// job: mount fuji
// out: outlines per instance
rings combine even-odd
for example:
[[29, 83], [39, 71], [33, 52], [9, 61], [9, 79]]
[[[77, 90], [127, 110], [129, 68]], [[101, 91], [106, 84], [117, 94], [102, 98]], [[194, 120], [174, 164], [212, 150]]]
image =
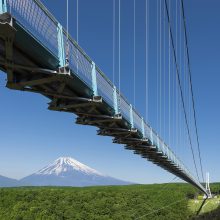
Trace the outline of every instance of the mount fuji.
[[19, 181], [19, 185], [26, 186], [73, 186], [80, 187], [87, 186], [110, 185], [127, 185], [131, 183], [110, 177], [111, 176], [104, 175], [97, 171], [87, 166], [72, 158], [68, 157], [60, 157], [52, 163], [40, 170], [35, 173], [24, 178]]

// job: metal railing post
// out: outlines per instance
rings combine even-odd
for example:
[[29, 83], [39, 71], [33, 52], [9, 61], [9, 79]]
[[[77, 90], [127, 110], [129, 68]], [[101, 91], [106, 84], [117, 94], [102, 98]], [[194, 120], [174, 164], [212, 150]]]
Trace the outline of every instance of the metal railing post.
[[2, 14], [6, 12], [7, 12], [7, 7], [6, 0], [0, 0], [0, 14]]
[[143, 138], [146, 138], [145, 131], [144, 120], [142, 116], [142, 132]]
[[161, 150], [160, 145], [159, 136], [157, 134], [157, 145], [159, 150]]
[[153, 145], [154, 145], [153, 134], [153, 130], [151, 126], [150, 131], [150, 136], [152, 144]]
[[63, 33], [63, 29], [60, 23], [58, 23], [57, 28], [58, 36], [57, 40], [58, 38], [58, 53], [59, 63], [60, 67], [64, 67], [65, 65], [65, 51], [64, 46]]
[[118, 103], [118, 99], [116, 86], [114, 86], [113, 89], [113, 96], [114, 106], [114, 110], [116, 115], [119, 114]]
[[94, 96], [98, 96], [97, 80], [96, 70], [96, 66], [94, 62], [92, 62], [92, 84], [93, 94]]
[[160, 142], [162, 142], [162, 146], [164, 155], [168, 157], [168, 153], [166, 153], [166, 148], [165, 150], [166, 147], [163, 141]]
[[[164, 145], [166, 148], [167, 159], [171, 158], [170, 157], [170, 152], [168, 147]], [[164, 149], [164, 151], [165, 151], [165, 150]]]
[[133, 108], [131, 104], [130, 105], [130, 123], [132, 128], [134, 128], [133, 114]]

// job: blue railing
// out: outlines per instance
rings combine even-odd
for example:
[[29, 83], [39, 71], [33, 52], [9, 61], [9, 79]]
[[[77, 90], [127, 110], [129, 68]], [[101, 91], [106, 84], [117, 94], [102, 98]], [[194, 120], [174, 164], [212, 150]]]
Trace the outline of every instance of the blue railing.
[[[149, 139], [153, 145], [157, 147], [158, 151], [162, 152], [164, 156], [167, 156], [169, 160], [175, 164], [181, 169], [183, 173], [199, 185], [201, 184], [196, 180], [194, 178], [189, 171], [166, 144], [160, 139], [158, 135], [143, 119], [138, 113], [119, 92], [112, 83], [94, 63], [72, 38], [68, 35], [69, 65], [72, 73], [78, 76], [88, 87], [92, 89], [95, 95], [100, 95], [108, 105], [109, 104], [115, 111], [115, 113], [121, 113], [124, 119], [130, 123], [132, 128], [136, 128], [141, 133], [143, 137]], [[52, 55], [58, 59], [61, 67], [65, 64], [65, 58], [66, 50], [65, 46], [67, 42], [67, 34], [66, 32], [55, 18], [39, 0], [0, 0], [0, 13], [9, 11], [18, 23], [49, 51]]]

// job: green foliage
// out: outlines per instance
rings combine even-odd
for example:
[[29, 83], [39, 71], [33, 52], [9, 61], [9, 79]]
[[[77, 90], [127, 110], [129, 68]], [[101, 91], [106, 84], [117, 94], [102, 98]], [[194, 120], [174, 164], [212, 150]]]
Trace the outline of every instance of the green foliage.
[[213, 194], [220, 195], [220, 183], [212, 183], [210, 186], [211, 191]]
[[211, 212], [200, 215], [196, 217], [192, 218], [192, 220], [219, 220], [220, 218], [220, 206], [219, 208]]
[[[214, 203], [220, 200], [219, 193], [220, 195], [220, 183], [214, 183], [210, 185], [211, 191], [213, 196], [215, 196], [218, 198], [214, 198], [210, 200], [207, 200], [203, 208], [200, 213], [201, 214], [196, 217], [192, 218], [192, 220], [219, 220], [220, 218], [220, 208], [219, 204], [216, 204]], [[213, 211], [211, 211], [207, 212], [207, 209], [213, 210]], [[214, 210], [212, 209], [216, 209]]]
[[77, 188], [67, 187], [41, 187], [7, 188], [0, 188], [0, 220], [80, 220], [133, 220], [137, 219], [166, 220], [188, 220], [191, 214], [188, 208], [188, 197], [192, 197], [196, 192], [194, 188], [187, 184], [156, 184], [152, 185], [113, 186]]

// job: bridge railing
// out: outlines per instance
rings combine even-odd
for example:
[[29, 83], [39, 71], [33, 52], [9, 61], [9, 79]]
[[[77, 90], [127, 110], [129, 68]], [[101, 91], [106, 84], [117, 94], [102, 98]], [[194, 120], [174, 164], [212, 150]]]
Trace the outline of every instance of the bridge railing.
[[142, 118], [135, 109], [133, 109], [133, 113], [134, 123], [134, 127], [138, 129], [142, 134], [144, 137], [144, 133], [142, 127]]
[[27, 0], [4, 0], [7, 1], [7, 9], [25, 29], [26, 30], [30, 32], [36, 39], [42, 43], [56, 56], [58, 55], [58, 50], [57, 43], [58, 41], [57, 36], [57, 21], [52, 17], [54, 16], [49, 16], [50, 14], [47, 10], [39, 1]]
[[108, 104], [113, 107], [114, 105], [113, 94], [114, 96], [114, 87], [112, 83], [111, 84], [110, 80], [106, 79], [105, 75], [102, 72], [99, 68], [96, 68], [96, 70], [97, 76], [96, 74], [97, 80], [97, 86], [99, 95], [101, 95]]
[[[75, 42], [71, 40], [68, 39], [69, 51], [69, 66], [72, 71], [80, 78], [90, 87], [92, 87], [92, 74], [91, 76], [92, 68], [92, 62], [86, 58], [84, 54], [80, 52]], [[64, 38], [64, 42], [68, 41], [65, 33], [63, 34]], [[66, 52], [66, 49], [65, 50]]]
[[[97, 85], [97, 93], [103, 97], [103, 98], [113, 109], [117, 106], [117, 111], [122, 114], [123, 118], [141, 133], [142, 133], [143, 137], [149, 139], [153, 145], [154, 145], [170, 160], [182, 169], [188, 175], [193, 178], [189, 171], [185, 167], [182, 162], [178, 159], [171, 149], [165, 144], [163, 140], [159, 138], [158, 134], [146, 123], [138, 113], [117, 89], [116, 94], [116, 98], [114, 98], [115, 87], [111, 82], [96, 65], [94, 73], [94, 62], [89, 57], [69, 35], [67, 39], [67, 34], [66, 32], [55, 18], [39, 0], [1, 0], [7, 2], [7, 9], [21, 26], [27, 31], [51, 53], [55, 57], [59, 60], [61, 65], [65, 63], [65, 55], [69, 54], [69, 64], [71, 71], [83, 81], [87, 86], [93, 90], [94, 81]], [[63, 45], [69, 45], [67, 47]]]

